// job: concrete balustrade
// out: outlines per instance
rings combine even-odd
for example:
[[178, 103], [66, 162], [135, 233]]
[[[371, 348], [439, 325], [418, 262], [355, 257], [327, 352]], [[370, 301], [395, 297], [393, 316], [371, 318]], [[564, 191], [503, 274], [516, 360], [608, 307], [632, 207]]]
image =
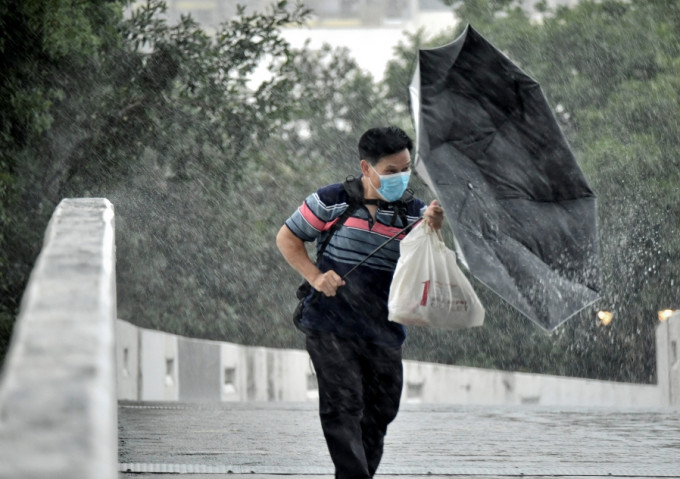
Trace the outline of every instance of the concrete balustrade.
[[56, 208], [45, 234], [44, 244], [26, 287], [0, 384], [0, 477], [16, 479], [40, 478], [105, 479], [117, 477], [117, 407], [115, 386], [114, 329], [116, 310], [114, 215], [112, 204], [105, 199], [65, 199]]
[[657, 379], [663, 404], [665, 404], [675, 407], [680, 407], [680, 311], [677, 311], [665, 321], [657, 327], [656, 338]]
[[209, 402], [216, 401], [304, 401], [317, 398], [318, 394], [312, 366], [306, 351], [248, 346], [231, 343], [187, 338], [163, 332], [136, 327], [120, 318], [117, 322], [117, 362], [118, 398], [122, 400]]
[[[149, 401], [316, 401], [318, 394], [314, 372], [306, 352], [301, 350], [274, 349], [179, 337], [168, 333], [139, 328], [118, 319], [118, 383], [119, 399]], [[547, 406], [608, 407], [661, 407], [679, 404], [680, 371], [676, 361], [672, 363], [672, 344], [677, 344], [680, 331], [680, 315], [658, 326], [657, 339], [659, 346], [659, 384], [638, 384], [503, 371], [404, 360], [404, 384], [402, 401], [413, 403], [443, 403], [469, 405], [496, 405], [533, 404]], [[130, 364], [137, 364], [137, 371], [131, 369]], [[134, 349], [137, 344], [141, 345], [141, 351]], [[669, 393], [669, 381], [674, 389]], [[130, 355], [135, 353], [139, 360]]]

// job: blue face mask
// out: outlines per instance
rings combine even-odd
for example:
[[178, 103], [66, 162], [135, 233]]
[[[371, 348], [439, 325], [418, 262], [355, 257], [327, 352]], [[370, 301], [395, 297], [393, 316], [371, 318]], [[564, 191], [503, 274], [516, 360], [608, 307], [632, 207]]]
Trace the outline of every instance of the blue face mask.
[[[398, 201], [402, 196], [407, 188], [410, 177], [410, 171], [409, 171], [387, 175], [382, 175], [378, 174], [380, 178], [380, 188], [376, 189], [370, 181], [369, 182], [381, 197], [388, 202]], [[371, 165], [372, 169], [377, 172]]]

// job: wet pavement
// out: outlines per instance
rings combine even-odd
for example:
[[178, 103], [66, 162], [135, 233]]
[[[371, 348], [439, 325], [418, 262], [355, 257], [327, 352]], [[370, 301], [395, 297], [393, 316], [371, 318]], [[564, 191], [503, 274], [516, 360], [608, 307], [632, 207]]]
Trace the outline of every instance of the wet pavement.
[[[397, 478], [446, 477], [493, 479], [512, 477], [576, 477], [680, 477], [680, 411], [671, 409], [646, 410], [634, 409], [586, 409], [531, 406], [485, 407], [405, 404], [388, 432], [384, 456], [377, 475]], [[312, 479], [332, 479], [333, 470], [323, 438], [315, 403], [231, 403], [197, 404], [120, 402], [119, 407], [119, 479], [166, 479], [184, 477], [199, 479], [231, 478], [270, 479], [282, 475]]]

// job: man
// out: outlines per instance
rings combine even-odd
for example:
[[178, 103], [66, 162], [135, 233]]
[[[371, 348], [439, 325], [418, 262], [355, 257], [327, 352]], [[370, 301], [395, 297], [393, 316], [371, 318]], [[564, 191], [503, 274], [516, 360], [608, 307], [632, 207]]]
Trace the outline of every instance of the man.
[[391, 126], [370, 129], [361, 136], [358, 146], [361, 174], [356, 180], [364, 201], [333, 234], [316, 264], [308, 257], [304, 242], [317, 240], [317, 252], [333, 225], [350, 205], [351, 199], [342, 183], [326, 186], [306, 198], [302, 206], [289, 217], [277, 235], [277, 245], [288, 263], [308, 281], [314, 290], [305, 301], [300, 325], [306, 335], [306, 346], [317, 374], [321, 424], [338, 479], [360, 479], [373, 477], [381, 459], [387, 426], [397, 415], [401, 395], [403, 378], [401, 350], [406, 334], [402, 325], [388, 321], [387, 303], [392, 276], [399, 256], [399, 237], [388, 244], [344, 279], [344, 275], [378, 246], [409, 224], [415, 224], [423, 215], [436, 230], [441, 228], [444, 212], [435, 200], [428, 206], [419, 199], [404, 197], [411, 172], [412, 141], [402, 129]]

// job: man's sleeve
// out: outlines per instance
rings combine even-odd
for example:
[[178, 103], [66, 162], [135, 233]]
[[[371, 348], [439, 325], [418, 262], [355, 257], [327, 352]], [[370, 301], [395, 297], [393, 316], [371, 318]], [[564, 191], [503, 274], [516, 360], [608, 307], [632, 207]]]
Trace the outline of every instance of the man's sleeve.
[[[425, 202], [418, 198], [414, 198], [413, 205], [410, 209], [409, 214], [413, 214], [419, 218], [423, 217], [424, 213], [428, 206]], [[409, 218], [410, 222], [412, 220]]]
[[409, 213], [407, 217], [407, 222], [410, 224], [416, 224], [419, 220], [423, 218], [425, 212], [428, 206], [425, 202], [417, 198], [416, 197], [409, 207]]
[[333, 187], [326, 187], [308, 196], [302, 204], [285, 222], [286, 226], [298, 237], [304, 241], [314, 241], [323, 232], [329, 229], [337, 219], [348, 206], [346, 201], [339, 201], [337, 188]]

